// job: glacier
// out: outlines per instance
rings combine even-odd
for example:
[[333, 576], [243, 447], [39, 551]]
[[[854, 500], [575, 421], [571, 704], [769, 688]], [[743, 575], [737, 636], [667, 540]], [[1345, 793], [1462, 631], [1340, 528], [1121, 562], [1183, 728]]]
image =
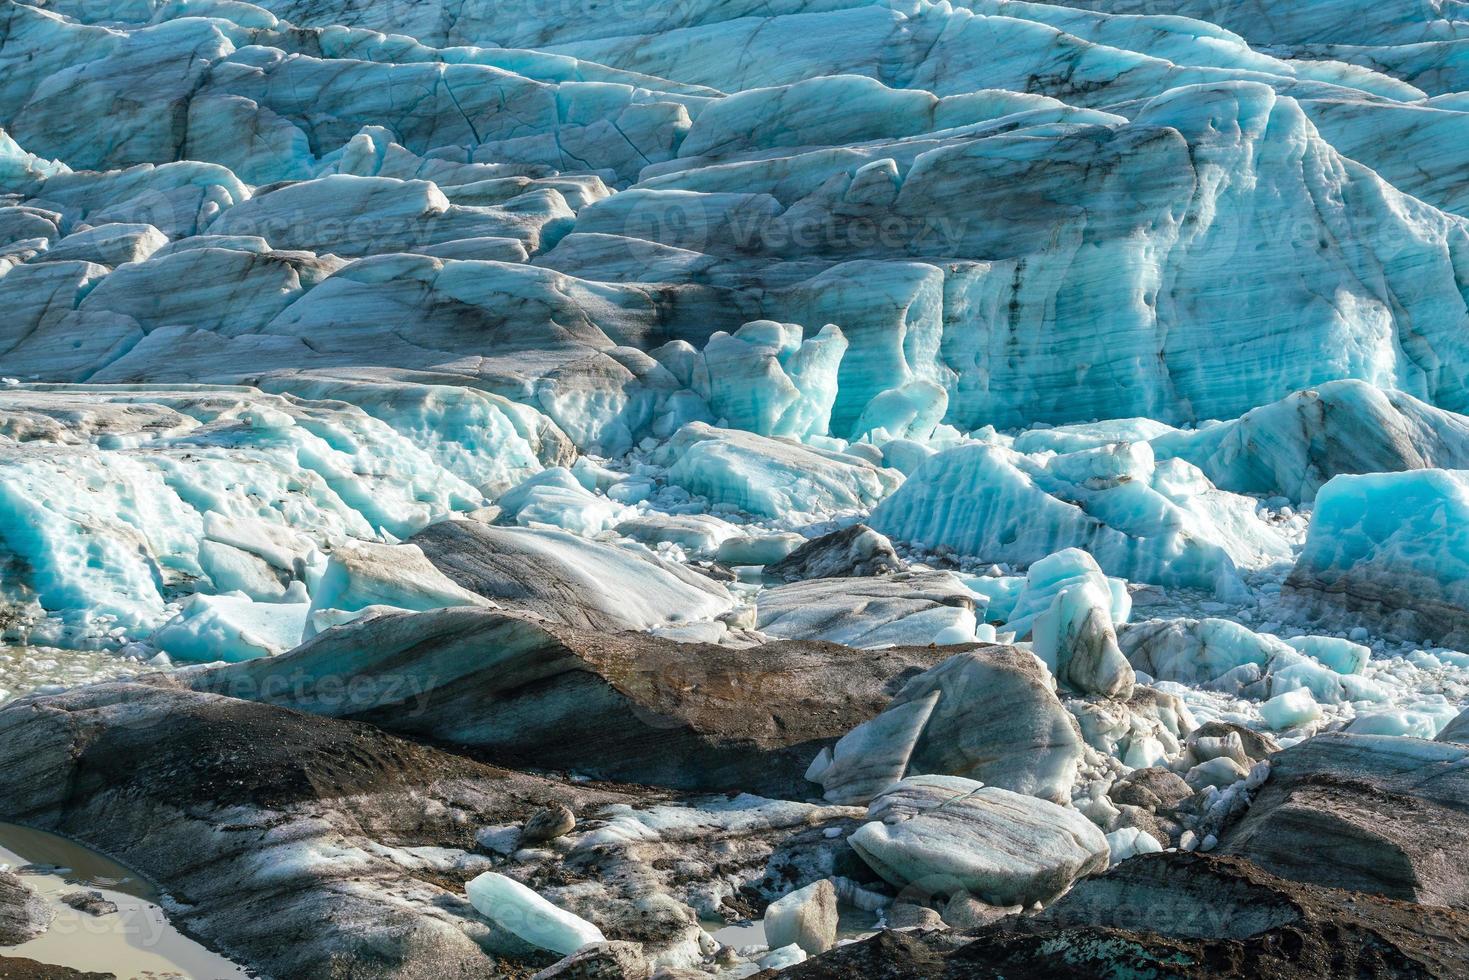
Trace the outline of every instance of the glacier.
[[[902, 971], [904, 951], [846, 941], [901, 930], [936, 963], [990, 927], [1085, 958], [1113, 955], [1039, 930], [1096, 926], [1097, 906], [1182, 908], [1179, 880], [1245, 871], [1369, 893], [1358, 879], [1305, 877], [1265, 838], [1344, 833], [1333, 854], [1382, 856], [1383, 895], [1418, 901], [1442, 848], [1409, 818], [1426, 804], [1393, 788], [1385, 817], [1292, 773], [1343, 743], [1365, 787], [1435, 763], [1469, 704], [1469, 2], [1213, 0], [622, 0], [611, 7], [420, 0], [0, 0], [0, 729], [57, 773], [90, 756], [66, 731], [94, 733], [146, 776], [149, 737], [200, 730], [197, 766], [239, 766], [279, 731], [291, 775], [261, 790], [295, 843], [236, 847], [211, 903], [256, 902], [272, 928], [317, 931], [250, 891], [288, 882], [309, 909], [355, 900], [328, 938], [285, 960], [231, 915], [176, 902], [199, 935], [265, 977], [382, 969], [372, 975], [830, 975]], [[115, 801], [55, 827], [118, 852]], [[143, 853], [138, 867], [186, 896], [199, 882]], [[229, 768], [197, 777], [218, 802], [255, 777]], [[0, 821], [32, 822], [20, 789], [0, 777]], [[420, 811], [389, 829], [400, 790]]]

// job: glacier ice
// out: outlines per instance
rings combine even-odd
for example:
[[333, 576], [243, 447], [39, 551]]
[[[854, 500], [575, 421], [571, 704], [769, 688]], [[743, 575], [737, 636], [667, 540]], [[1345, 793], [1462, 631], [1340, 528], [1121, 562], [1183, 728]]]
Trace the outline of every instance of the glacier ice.
[[[91, 679], [226, 660], [239, 677], [268, 677], [303, 640], [318, 680], [433, 649], [454, 667], [435, 691], [550, 628], [653, 635], [625, 641], [702, 659], [661, 679], [673, 697], [755, 693], [761, 648], [845, 650], [855, 665], [913, 654], [866, 713], [795, 755], [830, 807], [790, 810], [805, 843], [772, 856], [762, 901], [815, 900], [824, 938], [828, 892], [883, 904], [839, 872], [847, 832], [890, 891], [968, 889], [997, 904], [1047, 901], [1077, 876], [1155, 849], [1205, 847], [1255, 790], [1276, 745], [1321, 735], [1451, 737], [1469, 694], [1469, 573], [1462, 544], [1469, 450], [1469, 10], [1464, 4], [1181, 0], [624, 0], [609, 17], [566, 6], [336, 0], [0, 0], [0, 700]], [[555, 907], [588, 909], [596, 881], [530, 890], [489, 876], [470, 883], [469, 898], [501, 931], [564, 953], [603, 934]], [[588, 844], [696, 836], [717, 810], [665, 803], [585, 814]], [[734, 873], [646, 909], [650, 925], [720, 908]], [[432, 733], [513, 747], [545, 720], [528, 712]], [[789, 965], [830, 942], [773, 928], [765, 966]], [[491, 936], [457, 896], [434, 913]], [[703, 963], [694, 940], [660, 965]], [[448, 644], [437, 630], [494, 620]], [[1149, 795], [1181, 821], [1138, 810]], [[737, 976], [761, 959], [735, 951]]]
[[1215, 489], [1197, 468], [1179, 459], [1156, 462], [1149, 443], [1118, 443], [1061, 454], [1022, 454], [1001, 446], [975, 443], [932, 456], [872, 512], [872, 526], [890, 537], [930, 547], [942, 546], [980, 560], [1028, 565], [1069, 547], [1089, 552], [1107, 573], [1129, 580], [1208, 589], [1227, 596], [1241, 591], [1240, 570], [1260, 567], [1289, 558], [1290, 548], [1282, 536], [1255, 518], [1256, 501]]

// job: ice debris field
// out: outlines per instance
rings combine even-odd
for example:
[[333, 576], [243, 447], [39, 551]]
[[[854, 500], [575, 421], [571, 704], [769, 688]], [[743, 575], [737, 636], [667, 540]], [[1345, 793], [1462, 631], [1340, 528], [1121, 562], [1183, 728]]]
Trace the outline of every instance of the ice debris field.
[[[1269, 775], [1268, 752], [1332, 732], [1434, 740], [1469, 703], [1469, 121], [1469, 11], [1462, 3], [940, 0], [626, 0], [603, 18], [574, 5], [491, 4], [465, 0], [0, 0], [0, 702], [166, 671], [192, 683], [208, 665], [327, 654], [353, 628], [411, 630], [450, 609], [519, 615], [517, 622], [719, 647], [700, 656], [754, 664], [779, 641], [827, 641], [864, 651], [953, 646], [810, 759], [799, 798], [917, 813], [867, 822], [849, 844], [891, 886], [951, 873], [995, 907], [1032, 906], [1134, 852], [1209, 849]], [[604, 934], [512, 879], [491, 871], [469, 883], [469, 901], [535, 946], [568, 955]], [[1207, 798], [1190, 826], [1140, 822], [1113, 792], [1139, 771], [1158, 768]], [[766, 917], [767, 934], [799, 937], [810, 905], [837, 899], [806, 893]], [[788, 967], [823, 943], [794, 939], [743, 965]], [[960, 710], [964, 698], [1006, 703], [1011, 721]], [[468, 723], [431, 734], [476, 745], [489, 734]], [[1024, 845], [1001, 857], [972, 842], [1008, 833]]]

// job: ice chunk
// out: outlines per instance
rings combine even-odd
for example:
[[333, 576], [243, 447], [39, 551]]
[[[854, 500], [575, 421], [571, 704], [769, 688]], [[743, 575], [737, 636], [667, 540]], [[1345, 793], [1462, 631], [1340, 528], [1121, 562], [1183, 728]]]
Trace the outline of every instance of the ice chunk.
[[1180, 457], [1198, 465], [1216, 486], [1238, 492], [1285, 496], [1295, 503], [1312, 500], [1325, 482], [1338, 475], [1469, 466], [1469, 418], [1434, 407], [1402, 391], [1382, 390], [1359, 380], [1340, 380], [1301, 391], [1232, 420], [1187, 432], [1173, 432], [1151, 439], [1158, 457]]
[[806, 543], [806, 539], [797, 533], [777, 533], [750, 535], [728, 538], [720, 543], [716, 556], [719, 561], [728, 565], [764, 566], [779, 562]]
[[[333, 551], [325, 568], [311, 584], [311, 611], [357, 612], [376, 607], [421, 611], [454, 606], [477, 606], [493, 608], [496, 604], [456, 584], [435, 567], [416, 544], [386, 545], [365, 542], [342, 543]], [[343, 621], [337, 617], [332, 625]]]
[[471, 880], [465, 887], [470, 901], [482, 915], [531, 945], [567, 956], [588, 944], [606, 942], [605, 937], [595, 925], [550, 903], [533, 890], [510, 878], [494, 872], [487, 872]]
[[830, 880], [822, 879], [786, 895], [768, 905], [763, 919], [766, 941], [773, 950], [794, 944], [809, 955], [819, 955], [835, 945], [837, 934], [837, 895]]
[[1284, 595], [1304, 616], [1329, 627], [1344, 629], [1362, 624], [1409, 639], [1450, 646], [1469, 639], [1469, 472], [1421, 469], [1414, 472], [1335, 477], [1320, 489], [1306, 543], [1285, 585]]
[[876, 394], [863, 410], [852, 432], [853, 440], [865, 438], [880, 446], [892, 440], [907, 440], [926, 441], [932, 436], [937, 425], [943, 420], [948, 404], [948, 391], [932, 381], [916, 380], [895, 388]]
[[1108, 843], [1100, 830], [1075, 809], [987, 786], [922, 811], [906, 819], [866, 824], [848, 839], [850, 844], [877, 873], [898, 888], [919, 887], [931, 894], [951, 895], [965, 890], [996, 906], [1050, 901], [1067, 889], [1078, 877], [1104, 870], [1108, 862]]
[[587, 536], [595, 535], [616, 525], [628, 513], [625, 507], [605, 497], [594, 494], [585, 489], [573, 473], [565, 467], [553, 467], [533, 476], [498, 499], [497, 503], [506, 517], [525, 527], [542, 526], [559, 528]]
[[1249, 665], [1264, 669], [1283, 651], [1288, 653], [1290, 648], [1275, 637], [1254, 632], [1233, 621], [1218, 619], [1188, 620], [1152, 620], [1120, 627], [1119, 644], [1132, 665], [1156, 679], [1196, 686], [1211, 685], [1239, 668]]
[[1151, 835], [1144, 831], [1134, 827], [1123, 827], [1106, 835], [1110, 854], [1110, 863], [1115, 864], [1139, 854], [1157, 853], [1163, 850], [1162, 845]]
[[684, 426], [661, 451], [662, 458], [669, 463], [668, 481], [715, 503], [731, 504], [752, 514], [774, 518], [801, 514], [818, 515], [871, 507], [898, 486], [902, 475], [842, 453], [802, 445], [788, 440], [762, 437], [751, 433], [716, 428], [697, 422]]
[[790, 639], [824, 640], [861, 648], [901, 645], [974, 642], [976, 625], [974, 596], [955, 575], [947, 572], [913, 572], [871, 577], [812, 579], [766, 589], [757, 597], [756, 628], [773, 636]]
[[826, 766], [815, 766], [810, 777], [824, 786], [826, 798], [835, 802], [863, 802], [887, 784], [916, 772], [967, 777], [1017, 792], [1059, 801], [1069, 799], [1084, 748], [1075, 720], [1059, 701], [1044, 667], [1034, 656], [1016, 648], [990, 647], [955, 656], [906, 682], [882, 715], [853, 729], [837, 743]]
[[1310, 657], [1339, 674], [1346, 675], [1360, 674], [1371, 658], [1371, 648], [1342, 638], [1323, 636], [1299, 636], [1285, 641], [1294, 649]]
[[799, 439], [812, 435], [825, 435], [829, 429], [831, 409], [837, 394], [837, 371], [848, 344], [840, 329], [830, 323], [804, 342], [800, 325], [764, 320], [745, 324], [732, 334], [717, 332], [708, 341], [690, 379], [690, 387], [706, 401], [720, 425], [765, 435], [786, 436]]
[[1260, 707], [1260, 715], [1265, 724], [1277, 731], [1289, 730], [1319, 719], [1322, 714], [1321, 708], [1308, 689], [1300, 688], [1276, 695]]
[[283, 653], [300, 643], [306, 631], [310, 601], [301, 583], [296, 582], [281, 602], [260, 602], [240, 593], [216, 595], [195, 595], [184, 601], [181, 612], [157, 631], [152, 638], [153, 643], [175, 660], [198, 662], [236, 662]]
[[569, 625], [610, 631], [643, 630], [670, 624], [711, 619], [732, 609], [735, 600], [723, 585], [684, 566], [661, 560], [641, 547], [591, 541], [560, 530], [493, 526], [467, 520], [453, 520], [431, 525], [412, 539], [438, 568], [458, 584], [505, 607], [523, 609]]
[[1129, 603], [1124, 590], [1115, 590], [1088, 553], [1068, 548], [1032, 565], [1009, 626], [1019, 634], [1030, 633], [1034, 652], [1063, 684], [1077, 691], [1127, 699], [1135, 681], [1132, 668], [1118, 646], [1112, 610], [1120, 602], [1124, 619]]
[[677, 545], [689, 555], [696, 557], [708, 557], [717, 553], [724, 541], [741, 533], [738, 527], [711, 515], [701, 514], [680, 515], [652, 513], [620, 522], [614, 529], [616, 533], [651, 546], [666, 543]]

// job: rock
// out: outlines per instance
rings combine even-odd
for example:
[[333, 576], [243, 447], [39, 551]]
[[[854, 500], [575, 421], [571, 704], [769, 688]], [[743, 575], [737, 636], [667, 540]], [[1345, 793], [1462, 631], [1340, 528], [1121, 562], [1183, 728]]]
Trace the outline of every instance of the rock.
[[61, 901], [70, 907], [89, 915], [98, 916], [113, 914], [118, 911], [117, 905], [104, 897], [99, 891], [73, 891], [61, 896]]
[[557, 907], [523, 884], [498, 873], [487, 872], [471, 880], [466, 886], [468, 896], [475, 909], [498, 925], [534, 946], [569, 956], [588, 945], [605, 943], [605, 937], [596, 926], [565, 910]]
[[639, 944], [626, 942], [603, 942], [586, 946], [550, 967], [535, 974], [530, 980], [647, 980], [651, 971]]
[[1448, 742], [1469, 745], [1469, 709], [1466, 710], [1453, 718], [1436, 736], [1435, 741]]
[[1314, 737], [1273, 756], [1269, 779], [1260, 787], [1245, 818], [1223, 836], [1219, 853], [1243, 856], [1280, 876], [1319, 885], [1377, 894], [1407, 901], [1469, 909], [1469, 878], [1456, 863], [1444, 861], [1446, 843], [1469, 833], [1469, 746], [1404, 737], [1331, 733]]
[[768, 906], [763, 919], [766, 941], [772, 950], [794, 944], [810, 955], [819, 955], [834, 946], [837, 938], [838, 915], [836, 891], [829, 880], [823, 879], [782, 897]]
[[21, 944], [44, 934], [50, 926], [53, 914], [44, 899], [28, 886], [22, 879], [8, 871], [0, 871], [0, 946], [13, 946]]
[[966, 892], [956, 892], [949, 899], [942, 913], [942, 921], [951, 928], [966, 932], [973, 931], [998, 921], [1008, 916], [1023, 912], [1023, 906], [996, 906], [983, 902]]
[[884, 921], [887, 929], [898, 930], [922, 930], [945, 929], [947, 925], [940, 913], [927, 906], [904, 902], [899, 902], [890, 907], [885, 914]]
[[888, 539], [865, 525], [859, 523], [809, 541], [777, 563], [766, 566], [765, 574], [789, 582], [810, 579], [873, 576], [902, 571], [903, 565]]
[[503, 527], [458, 520], [431, 525], [412, 539], [438, 568], [461, 586], [504, 607], [524, 610], [567, 625], [607, 631], [644, 630], [671, 623], [715, 618], [735, 604], [725, 587], [695, 572], [642, 551], [589, 540], [556, 529]]
[[925, 571], [860, 578], [811, 579], [764, 589], [756, 599], [756, 628], [769, 635], [790, 639], [822, 640], [865, 648], [895, 645], [956, 644], [974, 642], [976, 621], [974, 596], [953, 573]]
[[674, 788], [762, 792], [797, 797], [805, 793], [804, 771], [821, 748], [886, 707], [895, 687], [939, 658], [936, 651], [910, 647], [868, 653], [822, 643], [784, 642], [745, 650], [670, 641], [644, 635], [583, 631], [509, 612], [461, 608], [419, 615], [395, 613], [363, 619], [319, 635], [288, 655], [202, 673], [191, 679], [196, 688], [378, 725], [388, 730], [468, 747], [508, 765], [568, 770]]
[[0, 956], [0, 975], [9, 980], [116, 980], [115, 975], [110, 973], [100, 973], [84, 972], [65, 967], [42, 963], [27, 958]]
[[[930, 895], [967, 891], [991, 905], [1009, 905], [1051, 901], [1070, 887], [1077, 878], [1106, 868], [1109, 849], [1102, 833], [1077, 811], [994, 787], [983, 787], [951, 798], [905, 818], [868, 823], [848, 840], [871, 867], [896, 887]], [[881, 797], [873, 808], [881, 808]]]
[[810, 777], [823, 786], [827, 800], [863, 803], [911, 772], [963, 776], [1012, 791], [1056, 801], [1068, 800], [1084, 748], [1075, 720], [1056, 697], [1044, 666], [1032, 655], [1016, 648], [990, 645], [956, 655], [906, 683], [881, 715], [848, 733], [833, 749], [830, 758], [815, 764]]
[[525, 844], [535, 844], [548, 842], [571, 832], [576, 826], [576, 818], [570, 809], [559, 803], [537, 811], [526, 821], [520, 835], [520, 843]]
[[1150, 811], [1169, 810], [1192, 795], [1193, 791], [1182, 778], [1169, 770], [1159, 767], [1149, 767], [1131, 772], [1115, 783], [1108, 791], [1108, 795], [1115, 803], [1134, 806]]

